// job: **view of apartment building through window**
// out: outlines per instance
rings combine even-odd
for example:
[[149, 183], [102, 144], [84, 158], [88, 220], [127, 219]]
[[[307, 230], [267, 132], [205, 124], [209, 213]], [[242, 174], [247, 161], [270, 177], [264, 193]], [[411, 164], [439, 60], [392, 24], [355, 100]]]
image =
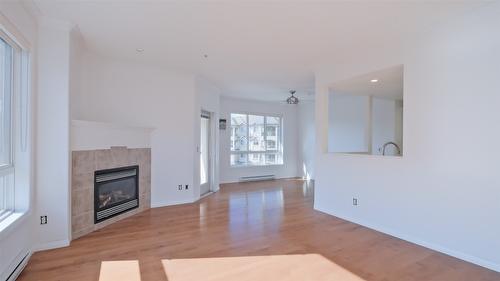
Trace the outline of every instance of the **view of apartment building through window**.
[[270, 116], [250, 114], [231, 113], [231, 137], [230, 141], [231, 155], [231, 166], [261, 165], [275, 165], [283, 163], [282, 131], [282, 118], [278, 116]]

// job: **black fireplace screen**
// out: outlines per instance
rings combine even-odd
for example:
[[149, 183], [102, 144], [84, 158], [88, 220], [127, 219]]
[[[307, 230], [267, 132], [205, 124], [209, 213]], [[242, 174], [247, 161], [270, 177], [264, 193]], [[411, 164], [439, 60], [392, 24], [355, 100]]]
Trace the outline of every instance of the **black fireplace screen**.
[[97, 171], [95, 173], [94, 203], [95, 215], [95, 223], [99, 222], [127, 211], [139, 207], [138, 188], [138, 180], [139, 166], [127, 167]]

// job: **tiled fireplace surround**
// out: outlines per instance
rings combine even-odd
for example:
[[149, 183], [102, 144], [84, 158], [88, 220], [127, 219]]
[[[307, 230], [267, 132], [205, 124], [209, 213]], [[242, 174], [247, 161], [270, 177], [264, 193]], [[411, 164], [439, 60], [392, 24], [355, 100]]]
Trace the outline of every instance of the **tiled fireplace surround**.
[[[76, 151], [72, 151], [72, 182], [71, 186], [72, 208], [72, 239], [75, 239], [120, 220], [138, 213], [150, 208], [151, 196], [151, 148], [139, 148], [129, 149], [125, 147], [111, 147], [111, 149], [107, 149]], [[139, 165], [139, 208], [134, 209], [106, 220], [94, 225], [94, 171], [128, 166]]]

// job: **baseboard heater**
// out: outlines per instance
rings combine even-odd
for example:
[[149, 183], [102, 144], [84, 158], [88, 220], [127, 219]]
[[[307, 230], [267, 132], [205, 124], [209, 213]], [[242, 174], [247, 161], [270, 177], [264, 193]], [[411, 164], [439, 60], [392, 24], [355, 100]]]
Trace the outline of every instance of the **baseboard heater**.
[[265, 180], [271, 180], [275, 179], [275, 175], [261, 175], [257, 176], [252, 176], [240, 177], [239, 180], [241, 182], [260, 181]]
[[31, 256], [31, 252], [29, 252], [25, 254], [20, 261], [15, 267], [13, 270], [8, 276], [6, 280], [7, 281], [15, 281], [17, 278], [21, 273], [26, 266]]

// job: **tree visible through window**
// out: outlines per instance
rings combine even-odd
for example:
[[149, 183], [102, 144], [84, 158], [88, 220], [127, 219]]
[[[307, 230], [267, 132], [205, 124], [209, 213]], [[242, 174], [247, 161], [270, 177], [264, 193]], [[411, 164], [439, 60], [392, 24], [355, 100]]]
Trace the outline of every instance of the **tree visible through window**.
[[231, 113], [231, 136], [230, 143], [231, 155], [230, 160], [232, 166], [265, 165], [270, 165], [283, 164], [283, 151], [281, 135], [282, 118], [277, 116], [271, 116], [248, 114]]

